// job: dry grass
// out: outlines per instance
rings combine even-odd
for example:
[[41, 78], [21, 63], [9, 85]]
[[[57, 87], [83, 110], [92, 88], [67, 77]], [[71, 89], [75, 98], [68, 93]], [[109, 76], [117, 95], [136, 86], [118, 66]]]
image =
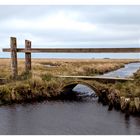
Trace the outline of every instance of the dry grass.
[[[124, 66], [124, 64], [136, 61], [139, 61], [137, 60], [126, 60], [98, 59], [47, 59], [32, 59], [32, 70], [30, 75], [27, 75], [24, 70], [24, 59], [19, 59], [18, 62], [18, 76], [19, 74], [18, 80], [14, 81], [10, 78], [11, 76], [10, 59], [0, 59], [0, 78], [5, 78], [9, 79], [9, 83], [8, 83], [4, 85], [0, 85], [0, 101], [6, 102], [13, 101], [21, 101], [35, 98], [48, 97], [57, 96], [60, 92], [62, 89], [62, 83], [65, 82], [65, 79], [57, 79], [52, 76], [59, 75], [93, 75], [100, 74], [117, 69]], [[128, 85], [121, 85], [117, 84], [113, 87], [118, 88], [120, 88], [122, 94], [126, 94], [127, 97], [127, 91], [131, 92], [134, 96], [140, 96], [140, 94], [138, 84], [129, 83]], [[135, 76], [136, 77], [140, 77], [140, 73], [139, 70]], [[138, 80], [137, 83], [139, 82]]]
[[[92, 59], [58, 59], [50, 59], [46, 60], [40, 59], [41, 60], [35, 59], [34, 59], [32, 64], [33, 68], [32, 73], [36, 75], [37, 74], [42, 74], [49, 73], [53, 75], [94, 75], [103, 73], [117, 69], [121, 67], [126, 63], [132, 62], [134, 60], [115, 60], [97, 59], [98, 60]], [[47, 67], [47, 65], [51, 65], [53, 67]]]
[[134, 72], [134, 76], [131, 78], [134, 78], [134, 81], [131, 82], [131, 81], [123, 83], [117, 83], [113, 85], [112, 86], [120, 91], [120, 96], [131, 97], [129, 98], [133, 97], [131, 98], [136, 97], [140, 97], [140, 68], [135, 74]]
[[[132, 62], [138, 60], [123, 60], [103, 59], [32, 59], [32, 74], [35, 75], [41, 76], [42, 75], [48, 73], [52, 75], [91, 75], [100, 74], [117, 69], [121, 67], [126, 63]], [[11, 59], [0, 59], [0, 78], [9, 78], [11, 74], [11, 70], [10, 65], [11, 67], [10, 60]], [[18, 62], [18, 74], [21, 75], [24, 73], [25, 66], [24, 65], [24, 59], [19, 59]], [[49, 65], [53, 66], [51, 67], [47, 66]]]

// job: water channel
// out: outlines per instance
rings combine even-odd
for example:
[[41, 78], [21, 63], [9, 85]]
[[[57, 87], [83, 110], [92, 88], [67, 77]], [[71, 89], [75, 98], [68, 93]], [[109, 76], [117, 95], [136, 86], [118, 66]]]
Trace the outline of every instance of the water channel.
[[[28, 104], [18, 104], [3, 106], [0, 107], [0, 134], [17, 135], [23, 134], [30, 135], [35, 135], [39, 134], [46, 135], [129, 135], [133, 134], [140, 135], [140, 118], [138, 117], [130, 116], [129, 118], [125, 118], [125, 114], [124, 114], [119, 111], [113, 110], [108, 112], [108, 107], [101, 104], [97, 102], [96, 98], [87, 98], [86, 100], [76, 101], [46, 101], [38, 103]], [[125, 68], [119, 70], [104, 75], [106, 76], [129, 77], [136, 71], [140, 68], [140, 63], [133, 63], [125, 65]], [[74, 90], [86, 93], [90, 95], [95, 92], [88, 88], [83, 85], [78, 85]]]

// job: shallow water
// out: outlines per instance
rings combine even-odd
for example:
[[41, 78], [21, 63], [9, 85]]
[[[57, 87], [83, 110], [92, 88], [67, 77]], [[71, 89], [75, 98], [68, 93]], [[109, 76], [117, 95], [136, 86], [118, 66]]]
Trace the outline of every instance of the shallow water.
[[46, 102], [31, 104], [14, 105], [10, 106], [4, 106], [0, 108], [0, 134], [31, 134], [29, 135], [36, 134], [62, 134], [60, 135], [67, 134], [73, 134], [73, 135], [77, 134], [82, 135], [80, 134], [86, 135], [105, 134], [103, 135], [110, 134], [115, 135], [120, 134], [118, 135], [125, 134], [140, 134], [140, 118], [136, 117], [131, 117], [126, 119], [123, 113], [115, 111], [108, 111], [108, 110], [107, 106], [103, 106], [95, 101], [89, 100], [90, 101], [78, 102], [64, 102], [60, 101]]
[[101, 74], [101, 77], [105, 76], [106, 77], [119, 77], [124, 78], [128, 77], [133, 76], [133, 73], [137, 71], [140, 67], [140, 63], [129, 63], [131, 64], [126, 64], [124, 68], [121, 68], [117, 70], [103, 74], [102, 76]]
[[[15, 135], [19, 134], [26, 135], [30, 134], [30, 135], [34, 134], [54, 135], [58, 134], [65, 135], [103, 135], [101, 134], [108, 135], [129, 135], [133, 134], [140, 135], [140, 117], [129, 116], [131, 117], [125, 119], [125, 115], [119, 111], [113, 110], [108, 112], [108, 107], [98, 103], [95, 98], [85, 98], [85, 100], [77, 101], [47, 101], [38, 103], [30, 104], [18, 104], [7, 106], [0, 106], [0, 134], [6, 134]], [[121, 72], [115, 72], [114, 72], [113, 76], [117, 73], [121, 76], [127, 76], [133, 73], [140, 67], [140, 63], [135, 64], [133, 63], [126, 65], [125, 71], [124, 68], [117, 70]], [[94, 92], [83, 85], [79, 85], [73, 89], [77, 91], [83, 92], [89, 95], [94, 94]]]

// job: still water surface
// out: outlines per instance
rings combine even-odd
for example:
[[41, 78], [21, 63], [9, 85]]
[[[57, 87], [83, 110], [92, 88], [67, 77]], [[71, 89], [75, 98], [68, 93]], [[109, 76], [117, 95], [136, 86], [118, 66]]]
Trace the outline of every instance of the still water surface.
[[126, 64], [124, 68], [121, 68], [117, 70], [103, 74], [102, 77], [104, 76], [107, 77], [117, 77], [126, 78], [132, 76], [134, 72], [135, 73], [140, 67], [140, 63], [128, 63], [130, 64]]
[[108, 111], [108, 110], [107, 106], [103, 106], [95, 101], [73, 102], [68, 102], [57, 101], [53, 102], [46, 102], [31, 104], [16, 105], [1, 107], [0, 110], [0, 134], [62, 134], [73, 134], [73, 135], [77, 134], [81, 134], [85, 135], [87, 134], [92, 135], [99, 134], [139, 134], [140, 136], [140, 118], [136, 117], [131, 117], [127, 119], [125, 117], [121, 112], [114, 111]]
[[[100, 135], [104, 134], [110, 135], [135, 134], [140, 135], [140, 117], [129, 116], [131, 117], [125, 119], [125, 115], [119, 111], [113, 110], [108, 112], [108, 107], [98, 103], [94, 98], [86, 98], [85, 100], [79, 101], [45, 101], [40, 103], [28, 104], [18, 104], [7, 106], [0, 106], [0, 134], [9, 134], [13, 135], [22, 134], [30, 135], [34, 134], [43, 134], [48, 135], [52, 134], [54, 135], [58, 134], [65, 135], [71, 134], [76, 135]], [[77, 91], [83, 91], [87, 93], [94, 93], [90, 89], [86, 88], [82, 85], [77, 85]], [[128, 70], [133, 69], [130, 73], [134, 72], [138, 69], [137, 65], [140, 65], [140, 63], [135, 63], [135, 65], [130, 63]], [[137, 67], [134, 71], [133, 67]]]

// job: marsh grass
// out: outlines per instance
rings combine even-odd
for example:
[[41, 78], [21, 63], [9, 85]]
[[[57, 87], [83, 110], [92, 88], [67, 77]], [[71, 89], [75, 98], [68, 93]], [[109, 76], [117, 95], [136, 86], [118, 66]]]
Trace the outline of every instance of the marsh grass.
[[62, 90], [62, 86], [60, 82], [56, 81], [56, 79], [49, 80], [49, 81], [45, 79], [45, 80], [41, 79], [43, 78], [38, 76], [33, 76], [29, 79], [28, 79], [20, 81], [17, 80], [10, 83], [8, 83], [4, 85], [0, 85], [0, 99], [2, 103], [20, 102], [25, 101], [30, 101], [43, 99], [50, 98], [58, 96], [61, 92]]
[[123, 83], [119, 83], [119, 82], [111, 86], [119, 90], [120, 92], [120, 96], [129, 97], [129, 98], [140, 97], [140, 69], [135, 73], [134, 74], [132, 78], [134, 78], [134, 81], [130, 81]]
[[[134, 62], [134, 60], [116, 60], [96, 59], [98, 60], [90, 59], [82, 60], [68, 59], [58, 59], [60, 60], [52, 59], [45, 60], [41, 59], [32, 59], [32, 71], [29, 73], [25, 73], [24, 69], [24, 65], [25, 65], [24, 59], [19, 59], [18, 62], [18, 76], [16, 80], [11, 79], [10, 59], [0, 59], [0, 78], [4, 78], [8, 79], [8, 82], [4, 85], [0, 85], [0, 101], [5, 103], [10, 102], [17, 102], [31, 100], [35, 99], [36, 100], [43, 98], [49, 98], [58, 96], [62, 91], [64, 84], [68, 82], [72, 79], [58, 78], [54, 77], [57, 75], [95, 75], [100, 74], [121, 68], [122, 67], [126, 64], [132, 62]], [[114, 85], [109, 85], [120, 90], [120, 96], [125, 95], [123, 96], [127, 96], [130, 94], [136, 97], [140, 97], [139, 86], [140, 80], [140, 72], [138, 71], [135, 75], [136, 80], [137, 82], [136, 83], [132, 83], [120, 84], [118, 83]], [[108, 86], [108, 85], [104, 85], [97, 82], [98, 85], [104, 86], [104, 88]], [[57, 66], [55, 67], [47, 67], [44, 65], [48, 65]]]

